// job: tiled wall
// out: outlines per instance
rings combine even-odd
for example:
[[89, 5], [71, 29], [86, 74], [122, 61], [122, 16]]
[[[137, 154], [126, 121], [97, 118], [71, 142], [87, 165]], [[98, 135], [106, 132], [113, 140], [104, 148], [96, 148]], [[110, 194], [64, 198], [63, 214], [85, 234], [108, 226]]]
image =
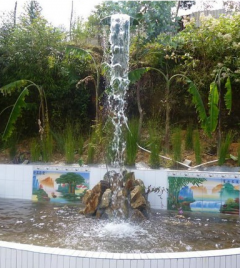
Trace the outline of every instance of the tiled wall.
[[0, 165], [0, 197], [5, 198], [31, 199], [32, 191], [32, 166], [24, 165]]
[[130, 254], [106, 253], [81, 251], [42, 247], [4, 242], [0, 242], [0, 267], [3, 268], [124, 268], [187, 268], [191, 267], [198, 268], [240, 268], [240, 249], [233, 249], [210, 251], [205, 251], [182, 253], [170, 253]]
[[[49, 166], [13, 165], [0, 165], [0, 198], [15, 198], [22, 199], [31, 200], [32, 196], [32, 188], [33, 170], [58, 171], [66, 171], [70, 172], [79, 171], [90, 171], [90, 189], [94, 187], [103, 177], [107, 171], [107, 168], [82, 167], [60, 166]], [[135, 178], [142, 179], [145, 184], [147, 188], [150, 184], [154, 187], [161, 186], [167, 188], [167, 171], [163, 170], [131, 170], [135, 172]], [[151, 193], [148, 198], [152, 208], [159, 209], [163, 208], [167, 209], [167, 195], [163, 196], [163, 200], [160, 199], [157, 194]]]

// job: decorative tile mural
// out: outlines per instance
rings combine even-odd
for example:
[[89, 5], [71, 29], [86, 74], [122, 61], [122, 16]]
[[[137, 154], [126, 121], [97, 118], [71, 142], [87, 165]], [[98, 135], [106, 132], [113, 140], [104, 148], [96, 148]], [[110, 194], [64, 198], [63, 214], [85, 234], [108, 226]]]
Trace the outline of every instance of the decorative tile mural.
[[89, 182], [90, 172], [78, 172], [56, 171], [34, 170], [33, 175], [32, 200], [36, 201], [59, 202], [63, 203], [72, 202], [79, 202], [87, 189], [89, 188]]
[[168, 197], [168, 210], [191, 211], [218, 212], [222, 213], [231, 214], [239, 214], [239, 179], [227, 178], [216, 178], [194, 177], [187, 177], [169, 176], [168, 179], [169, 186]]

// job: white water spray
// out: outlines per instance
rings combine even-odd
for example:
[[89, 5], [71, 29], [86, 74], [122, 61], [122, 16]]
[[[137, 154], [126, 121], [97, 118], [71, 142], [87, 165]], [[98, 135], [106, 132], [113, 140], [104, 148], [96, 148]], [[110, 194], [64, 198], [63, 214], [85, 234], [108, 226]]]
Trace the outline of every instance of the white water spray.
[[130, 16], [123, 14], [111, 15], [110, 36], [109, 40], [111, 47], [111, 52], [110, 75], [110, 91], [108, 96], [108, 100], [111, 120], [114, 127], [114, 132], [112, 144], [112, 148], [113, 156], [112, 163], [114, 167], [122, 167], [124, 163], [124, 153], [126, 145], [123, 135], [123, 127], [127, 122], [127, 118], [125, 115], [125, 109], [126, 103], [125, 98], [129, 83], [128, 77], [129, 65], [129, 52], [130, 30]]

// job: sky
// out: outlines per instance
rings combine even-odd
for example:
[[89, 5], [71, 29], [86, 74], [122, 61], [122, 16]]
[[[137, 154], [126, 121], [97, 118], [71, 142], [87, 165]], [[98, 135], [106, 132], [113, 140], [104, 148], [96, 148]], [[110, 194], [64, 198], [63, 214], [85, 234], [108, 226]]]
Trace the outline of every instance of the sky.
[[[56, 27], [63, 25], [66, 28], [68, 28], [70, 23], [71, 10], [72, 0], [37, 0], [42, 8], [42, 14], [47, 20], [51, 24]], [[81, 17], [86, 19], [94, 8], [94, 6], [106, 0], [73, 0], [74, 10], [74, 17]], [[30, 0], [0, 0], [0, 16], [4, 12], [14, 11], [15, 2], [17, 1], [18, 5], [17, 12], [17, 17], [23, 10], [23, 5]], [[223, 7], [218, 5], [222, 3], [222, 0], [215, 0], [215, 2], [219, 8]], [[204, 0], [196, 0], [197, 4], [199, 4]], [[240, 1], [240, 0], [233, 0], [236, 1]], [[210, 2], [212, 1], [207, 1]]]
[[[52, 25], [56, 27], [62, 25], [69, 27], [71, 12], [72, 0], [37, 0], [42, 8], [42, 14]], [[80, 17], [87, 18], [90, 14], [94, 7], [96, 5], [104, 1], [102, 0], [73, 0], [74, 9], [75, 13], [75, 17], [79, 16]], [[18, 8], [17, 9], [17, 17], [23, 10], [23, 5], [29, 1], [27, 0], [0, 0], [0, 14], [14, 10], [15, 2], [17, 1]]]

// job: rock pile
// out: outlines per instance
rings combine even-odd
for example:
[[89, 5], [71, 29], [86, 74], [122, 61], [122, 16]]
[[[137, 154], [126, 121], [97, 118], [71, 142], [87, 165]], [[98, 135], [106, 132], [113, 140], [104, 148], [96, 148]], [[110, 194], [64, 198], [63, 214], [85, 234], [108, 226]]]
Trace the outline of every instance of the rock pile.
[[146, 198], [145, 189], [144, 183], [140, 180], [135, 178], [134, 172], [126, 172], [118, 173], [113, 170], [106, 173], [101, 181], [91, 190], [87, 191], [83, 198], [83, 203], [85, 204], [85, 208], [79, 212], [87, 216], [96, 216], [96, 218], [110, 218], [117, 217], [122, 219], [126, 219], [130, 218], [131, 220], [136, 221], [143, 220], [148, 218], [149, 210], [149, 203]]

